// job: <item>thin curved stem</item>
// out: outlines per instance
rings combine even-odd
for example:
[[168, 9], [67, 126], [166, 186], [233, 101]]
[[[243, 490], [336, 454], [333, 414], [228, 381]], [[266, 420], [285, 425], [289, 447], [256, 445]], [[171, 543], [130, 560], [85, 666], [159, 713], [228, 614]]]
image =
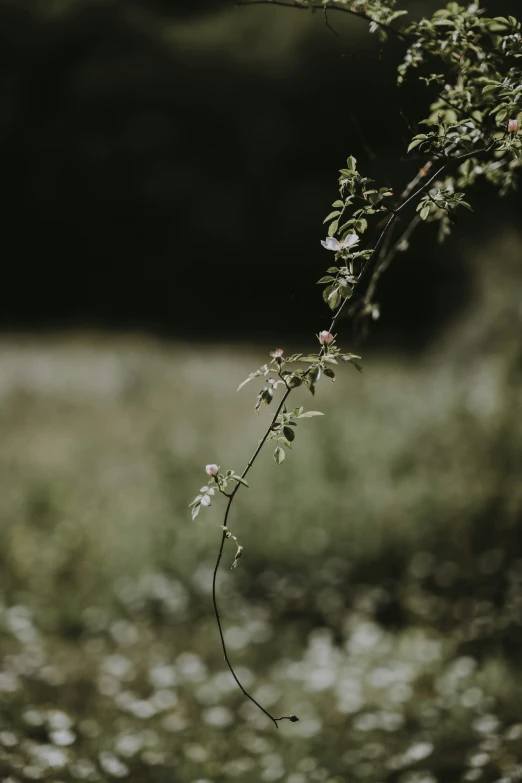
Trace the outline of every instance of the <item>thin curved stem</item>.
[[[217, 559], [213, 574], [212, 592], [214, 612], [218, 628], [225, 661], [234, 679], [244, 695], [252, 702], [266, 715], [272, 720], [278, 729], [278, 721], [286, 719], [295, 721], [297, 717], [293, 716], [276, 718], [261, 705], [244, 687], [238, 678], [232, 665], [229, 659], [221, 623], [217, 602], [216, 589], [217, 575], [223, 552], [225, 541], [227, 537], [227, 524], [229, 515], [235, 496], [241, 485], [237, 483], [229, 498], [225, 512], [223, 523], [223, 532]], [[245, 478], [255, 461], [261, 450], [268, 438], [277, 418], [281, 412], [286, 401], [292, 390], [287, 388], [281, 399], [269, 426], [243, 471], [240, 478]]]

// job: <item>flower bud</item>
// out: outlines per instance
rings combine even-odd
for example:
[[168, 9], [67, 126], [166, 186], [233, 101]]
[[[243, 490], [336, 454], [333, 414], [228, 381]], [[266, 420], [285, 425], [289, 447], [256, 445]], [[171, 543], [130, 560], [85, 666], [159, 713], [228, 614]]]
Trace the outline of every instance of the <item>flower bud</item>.
[[317, 335], [320, 343], [323, 345], [327, 345], [331, 344], [334, 339], [334, 337], [329, 331], [323, 330]]
[[519, 129], [519, 123], [517, 119], [510, 119], [508, 122], [508, 132], [514, 133], [518, 131]]
[[218, 473], [219, 469], [219, 466], [215, 464], [208, 464], [210, 465], [206, 465], [205, 469], [208, 475], [210, 476], [214, 476]]

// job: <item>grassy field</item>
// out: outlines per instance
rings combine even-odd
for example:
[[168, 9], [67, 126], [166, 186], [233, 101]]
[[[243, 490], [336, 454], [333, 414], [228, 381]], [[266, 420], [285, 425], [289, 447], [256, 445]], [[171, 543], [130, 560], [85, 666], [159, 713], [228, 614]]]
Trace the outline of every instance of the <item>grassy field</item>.
[[326, 413], [301, 425], [294, 450], [278, 468], [267, 449], [251, 475], [251, 490], [241, 490], [230, 525], [245, 550], [239, 568], [229, 571], [235, 548], [228, 549], [219, 588], [227, 641], [244, 683], [274, 714], [298, 714], [299, 723], [281, 723], [279, 732], [240, 695], [224, 665], [212, 613], [210, 585], [221, 525], [219, 500], [192, 523], [187, 505], [205, 480], [205, 463], [241, 469], [263, 431], [269, 411], [254, 415], [255, 382], [236, 394], [235, 388], [274, 346], [257, 349], [161, 344], [141, 338], [78, 337], [6, 340], [0, 346], [0, 526], [0, 644], [4, 659], [0, 675], [0, 777], [7, 783], [42, 779], [56, 782], [122, 780], [187, 783], [231, 781], [442, 783], [448, 781], [513, 781], [522, 779], [522, 534], [521, 323], [514, 239], [505, 241], [502, 266], [474, 260], [478, 268], [476, 301], [457, 326], [421, 359], [369, 356], [361, 376], [348, 367], [335, 384], [324, 384], [315, 399], [298, 389], [295, 402]]

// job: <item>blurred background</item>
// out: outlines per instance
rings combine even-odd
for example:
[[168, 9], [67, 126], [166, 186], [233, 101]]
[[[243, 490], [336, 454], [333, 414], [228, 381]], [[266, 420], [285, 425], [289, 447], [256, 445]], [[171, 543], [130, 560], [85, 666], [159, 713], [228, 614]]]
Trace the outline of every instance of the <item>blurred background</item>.
[[[363, 347], [364, 375], [347, 370], [336, 384], [323, 385], [312, 405], [327, 415], [301, 425], [295, 449], [278, 468], [267, 449], [238, 498], [230, 527], [246, 550], [238, 568], [229, 572], [235, 548], [227, 549], [219, 587], [227, 644], [242, 681], [275, 715], [297, 713], [301, 721], [274, 727], [240, 695], [222, 659], [209, 591], [221, 524], [219, 501], [192, 522], [187, 506], [205, 480], [206, 462], [241, 470], [266, 425], [268, 411], [254, 415], [255, 383], [236, 394], [237, 385], [277, 347], [310, 351], [314, 334], [329, 322], [315, 282], [326, 265], [322, 222], [337, 194], [337, 171], [353, 153], [366, 174], [398, 190], [418, 168], [405, 155], [420, 101], [428, 107], [431, 94], [414, 85], [394, 90], [399, 44], [381, 45], [356, 19], [331, 18], [340, 38], [326, 28], [322, 15], [273, 7], [239, 8], [224, 2], [14, 0], [0, 3], [0, 110], [3, 276], [0, 333], [0, 776], [3, 781], [231, 781], [439, 783], [456, 780], [510, 783], [522, 779], [522, 481], [522, 346], [520, 193], [501, 199], [485, 185], [469, 195], [475, 211], [461, 217], [455, 235], [441, 248], [427, 225], [380, 283], [381, 316]], [[518, 2], [496, 2], [492, 14], [517, 14]], [[415, 0], [412, 14], [428, 13], [439, 4]], [[352, 349], [351, 326], [339, 329], [340, 345]], [[309, 392], [295, 391], [295, 402], [310, 407]]]

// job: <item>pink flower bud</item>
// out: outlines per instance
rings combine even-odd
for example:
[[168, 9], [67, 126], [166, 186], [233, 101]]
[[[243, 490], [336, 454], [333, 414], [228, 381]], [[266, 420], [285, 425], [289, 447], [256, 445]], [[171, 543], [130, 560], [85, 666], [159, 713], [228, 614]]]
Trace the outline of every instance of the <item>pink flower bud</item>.
[[510, 119], [508, 122], [508, 132], [514, 133], [518, 131], [519, 129], [519, 123], [517, 119]]
[[205, 469], [208, 475], [210, 476], [214, 476], [218, 473], [219, 469], [219, 466], [215, 464], [209, 464], [208, 466], [207, 464]]
[[334, 340], [334, 336], [328, 331], [324, 330], [317, 335], [320, 343], [323, 345], [329, 345]]

